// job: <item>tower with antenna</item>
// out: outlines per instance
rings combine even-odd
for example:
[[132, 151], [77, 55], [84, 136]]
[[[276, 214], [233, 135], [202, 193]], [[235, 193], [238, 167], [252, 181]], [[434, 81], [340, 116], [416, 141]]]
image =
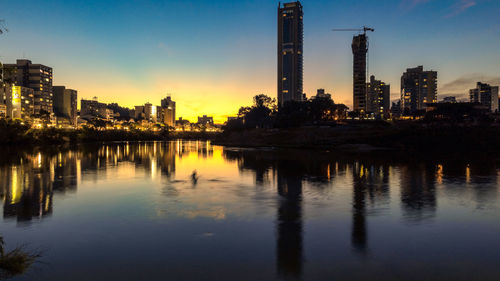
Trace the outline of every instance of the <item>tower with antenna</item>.
[[365, 26], [360, 29], [333, 29], [333, 31], [355, 31], [360, 33], [353, 37], [352, 43], [353, 61], [353, 111], [360, 113], [361, 115], [365, 113], [367, 108], [367, 88], [366, 88], [368, 68], [367, 58], [368, 50], [368, 38], [366, 34], [368, 31], [373, 32], [376, 30]]

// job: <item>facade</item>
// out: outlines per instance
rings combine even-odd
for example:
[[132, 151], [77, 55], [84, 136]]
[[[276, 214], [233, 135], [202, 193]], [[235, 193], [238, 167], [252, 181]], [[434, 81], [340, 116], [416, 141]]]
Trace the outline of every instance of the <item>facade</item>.
[[19, 86], [8, 86], [4, 88], [5, 101], [6, 109], [6, 117], [16, 119], [29, 119], [33, 116], [34, 112], [34, 90], [30, 88]]
[[114, 114], [113, 110], [106, 107], [99, 107], [97, 113], [99, 118], [100, 118], [107, 121], [112, 121], [114, 118]]
[[402, 113], [406, 115], [410, 115], [422, 110], [426, 110], [426, 104], [431, 103], [437, 103], [437, 71], [424, 71], [422, 65], [415, 68], [410, 68], [401, 76], [401, 99]]
[[366, 84], [367, 88], [367, 104], [366, 111], [374, 114], [378, 118], [384, 118], [388, 116], [390, 112], [390, 85], [383, 82], [374, 78], [376, 77], [372, 75], [370, 78], [370, 82]]
[[144, 114], [145, 120], [150, 121], [148, 122], [156, 123], [158, 119], [157, 117], [158, 115], [157, 110], [157, 106], [155, 106], [150, 103], [146, 103], [144, 106]]
[[134, 118], [137, 119], [143, 119], [145, 118], [144, 111], [144, 106], [135, 106], [134, 114]]
[[52, 81], [53, 77], [52, 68], [41, 64], [34, 64], [29, 60], [21, 59], [16, 61], [16, 64], [4, 64], [4, 80], [17, 86], [21, 86], [33, 89], [34, 91], [34, 114], [38, 115], [42, 113], [53, 113], [53, 96]]
[[80, 116], [85, 119], [90, 119], [98, 117], [103, 117], [98, 114], [102, 114], [103, 112], [106, 108], [106, 104], [98, 102], [96, 97], [92, 100], [86, 100], [82, 99], [81, 102], [81, 107]]
[[176, 109], [176, 103], [172, 100], [170, 96], [169, 96], [164, 99], [161, 100], [160, 117], [161, 122], [166, 125], [171, 127], [175, 127]]
[[497, 112], [499, 109], [499, 86], [493, 86], [484, 83], [478, 82], [476, 88], [469, 91], [470, 95], [470, 103], [479, 103], [484, 106], [488, 108], [492, 112]]
[[53, 86], [53, 100], [54, 112], [57, 117], [67, 118], [71, 125], [76, 125], [77, 111], [77, 90], [67, 89], [66, 90], [65, 86]]
[[367, 38], [366, 34], [361, 34], [353, 37], [352, 45], [353, 59], [353, 111], [363, 113], [366, 111], [367, 104], [366, 97], [366, 81], [367, 55], [368, 49]]
[[298, 1], [296, 2], [286, 3], [278, 5], [278, 44], [277, 48], [278, 62], [278, 106], [281, 107], [288, 101], [303, 101], [303, 11], [301, 3]]
[[198, 124], [207, 125], [212, 125], [214, 124], [213, 117], [209, 117], [206, 115], [201, 116], [203, 117], [198, 117]]
[[7, 112], [7, 108], [5, 104], [0, 103], [0, 118], [6, 118]]

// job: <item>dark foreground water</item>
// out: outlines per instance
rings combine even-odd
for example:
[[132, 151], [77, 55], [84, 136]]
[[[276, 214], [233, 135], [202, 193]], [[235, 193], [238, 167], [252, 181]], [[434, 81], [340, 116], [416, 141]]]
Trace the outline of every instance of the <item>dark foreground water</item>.
[[44, 256], [25, 274], [12, 280], [359, 280], [500, 280], [500, 174], [494, 163], [484, 159], [470, 162], [452, 159], [445, 161], [390, 160], [377, 157], [341, 157], [325, 152], [282, 150], [249, 150], [218, 147], [205, 142], [178, 141], [169, 143], [113, 144], [98, 146], [84, 146], [71, 150], [20, 153], [4, 150], [0, 162], [0, 191], [3, 215], [0, 230], [8, 249], [25, 243], [29, 249], [41, 250]]

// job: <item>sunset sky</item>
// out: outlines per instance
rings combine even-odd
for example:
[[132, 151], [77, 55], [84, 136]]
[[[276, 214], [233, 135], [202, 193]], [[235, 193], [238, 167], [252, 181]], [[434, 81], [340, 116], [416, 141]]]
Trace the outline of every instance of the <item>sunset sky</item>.
[[[253, 96], [262, 93], [276, 97], [276, 21], [278, 1], [263, 0], [245, 1], [214, 0], [210, 1], [97, 0], [83, 1], [51, 0], [0, 0], [0, 19], [4, 19], [9, 32], [0, 36], [0, 62], [11, 63], [18, 58], [25, 58], [54, 68], [54, 85], [63, 85], [78, 90], [79, 99], [97, 96], [101, 102], [117, 102], [123, 106], [131, 107], [149, 102], [159, 105], [161, 99], [169, 93], [177, 103], [177, 116], [195, 121], [196, 116], [205, 114], [214, 116], [216, 121], [223, 122], [228, 115], [234, 115], [240, 106], [250, 104]], [[463, 96], [479, 80], [500, 85], [500, 0], [394, 0], [390, 1], [304, 0], [304, 90], [308, 96], [314, 95], [317, 88], [325, 88], [338, 103], [352, 104], [352, 54], [350, 48], [352, 32], [332, 32], [331, 28], [353, 28], [365, 25], [376, 29], [370, 35], [370, 50], [369, 57], [370, 73], [391, 84], [392, 99], [398, 98], [401, 74], [406, 68], [420, 65], [438, 72], [439, 85], [438, 100], [447, 95]]]

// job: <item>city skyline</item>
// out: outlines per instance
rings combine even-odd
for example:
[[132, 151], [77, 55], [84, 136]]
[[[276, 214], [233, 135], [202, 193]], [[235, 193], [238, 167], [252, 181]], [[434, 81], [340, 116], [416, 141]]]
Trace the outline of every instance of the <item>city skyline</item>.
[[[263, 93], [275, 98], [276, 88], [276, 13], [277, 1], [251, 1], [240, 3], [221, 1], [211, 5], [200, 1], [152, 1], [138, 7], [131, 4], [112, 1], [101, 3], [96, 1], [79, 4], [53, 1], [42, 7], [29, 5], [33, 0], [4, 3], [2, 17], [10, 31], [0, 37], [0, 61], [10, 64], [23, 57], [54, 69], [54, 85], [65, 85], [78, 90], [79, 98], [91, 99], [94, 95], [106, 103], [115, 102], [131, 108], [135, 105], [158, 101], [170, 92], [178, 104], [178, 116], [191, 120], [202, 114], [212, 115], [218, 123], [237, 113], [238, 105], [248, 104], [254, 95]], [[500, 40], [497, 35], [500, 28], [496, 16], [500, 10], [500, 4], [492, 1], [405, 1], [383, 3], [349, 2], [329, 3], [325, 1], [302, 1], [304, 8], [304, 91], [310, 98], [318, 88], [326, 89], [335, 101], [352, 107], [352, 56], [350, 45], [353, 33], [332, 33], [331, 28], [358, 28], [364, 25], [374, 27], [376, 31], [370, 34], [369, 73], [393, 86], [391, 100], [399, 98], [399, 79], [406, 69], [420, 65], [439, 72], [438, 99], [451, 95], [467, 101], [468, 90], [474, 87], [477, 81], [499, 85], [500, 61], [496, 49]], [[481, 22], [463, 20], [481, 16]], [[387, 15], [382, 17], [372, 11], [384, 11]], [[45, 18], [47, 14], [55, 14], [59, 16]], [[355, 12], [359, 14], [359, 19], [352, 18]]]

